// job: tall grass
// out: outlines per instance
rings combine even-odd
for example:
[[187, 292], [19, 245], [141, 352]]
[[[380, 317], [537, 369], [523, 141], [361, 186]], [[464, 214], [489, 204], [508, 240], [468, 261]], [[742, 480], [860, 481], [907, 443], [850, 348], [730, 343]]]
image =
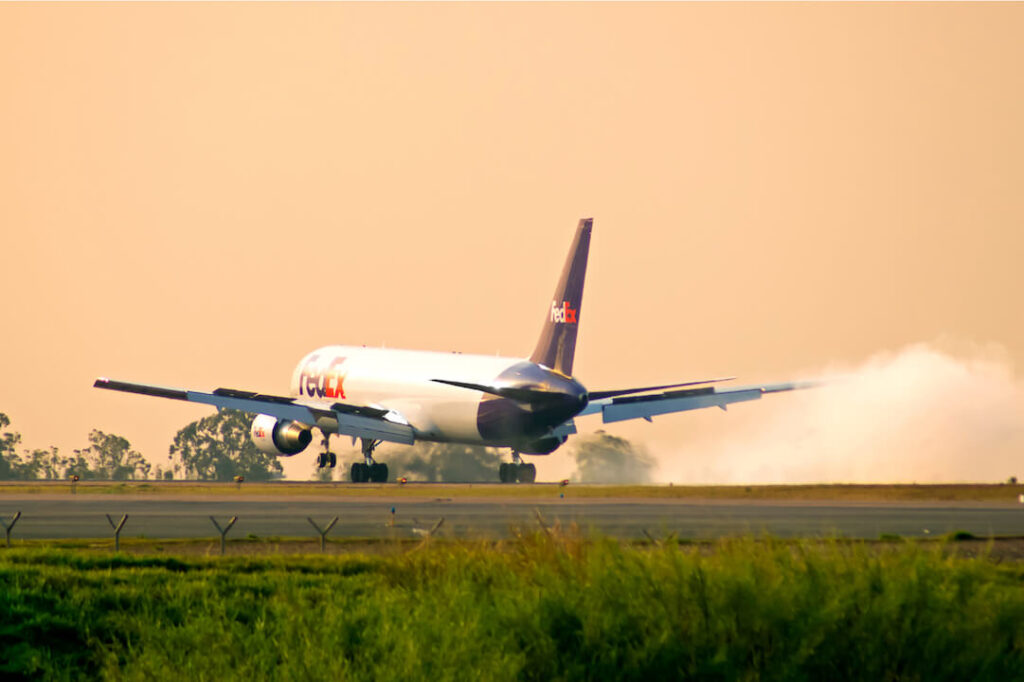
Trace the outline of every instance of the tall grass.
[[734, 539], [706, 547], [634, 548], [615, 542], [538, 534], [495, 545], [435, 544], [416, 552], [390, 556], [231, 558], [224, 559], [106, 556], [65, 551], [14, 550], [0, 553], [0, 678], [194, 680], [251, 679], [503, 679], [900, 680], [1024, 679], [1024, 567], [955, 555], [949, 547], [906, 544], [882, 549], [860, 544]]

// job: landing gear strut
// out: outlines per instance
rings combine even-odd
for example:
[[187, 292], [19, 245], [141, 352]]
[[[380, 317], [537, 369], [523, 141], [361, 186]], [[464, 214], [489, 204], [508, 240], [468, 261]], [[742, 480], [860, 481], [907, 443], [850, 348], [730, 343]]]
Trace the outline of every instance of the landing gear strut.
[[534, 464], [523, 462], [518, 452], [512, 450], [512, 463], [502, 463], [499, 468], [499, 478], [502, 483], [513, 483], [517, 482], [532, 483], [536, 480], [536, 468]]
[[324, 432], [322, 442], [324, 451], [318, 454], [317, 461], [318, 468], [334, 468], [337, 462], [337, 458], [335, 453], [329, 451], [329, 434]]
[[386, 464], [376, 462], [373, 457], [374, 450], [382, 441], [363, 438], [360, 443], [365, 462], [353, 462], [350, 473], [350, 480], [354, 483], [363, 483], [368, 482], [383, 483], [388, 481], [388, 468]]

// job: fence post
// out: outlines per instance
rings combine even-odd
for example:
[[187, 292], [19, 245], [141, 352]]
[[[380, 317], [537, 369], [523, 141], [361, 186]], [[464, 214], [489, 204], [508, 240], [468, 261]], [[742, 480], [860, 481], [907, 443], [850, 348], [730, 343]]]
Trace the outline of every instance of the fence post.
[[105, 514], [108, 522], [114, 530], [115, 536], [115, 552], [119, 551], [119, 535], [128, 517], [127, 513], [123, 515], [119, 523], [115, 523], [109, 514]]
[[552, 535], [552, 532], [548, 525], [545, 521], [539, 509], [535, 507], [534, 512], [535, 516], [540, 527], [549, 537]]
[[17, 511], [14, 515], [9, 524], [0, 519], [0, 524], [2, 524], [5, 530], [6, 536], [6, 547], [9, 548], [10, 546], [10, 535], [13, 528], [16, 523], [21, 516], [21, 511]]
[[311, 517], [307, 517], [307, 519], [311, 525], [315, 528], [320, 535], [321, 545], [321, 553], [325, 552], [326, 535], [331, 530], [338, 520], [336, 515], [324, 529], [320, 528]]
[[223, 529], [221, 527], [213, 516], [209, 516], [210, 519], [220, 534], [221, 544], [220, 542], [221, 556], [224, 556], [225, 552], [225, 539], [227, 533], [238, 519], [237, 515], [232, 517]]

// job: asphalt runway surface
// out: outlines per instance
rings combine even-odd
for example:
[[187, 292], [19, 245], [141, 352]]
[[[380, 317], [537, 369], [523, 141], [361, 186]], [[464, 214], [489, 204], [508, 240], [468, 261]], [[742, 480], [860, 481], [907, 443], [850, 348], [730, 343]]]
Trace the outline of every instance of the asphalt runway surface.
[[109, 514], [117, 523], [123, 514], [128, 514], [121, 538], [217, 538], [210, 515], [223, 526], [231, 516], [239, 517], [227, 538], [266, 537], [318, 537], [306, 517], [323, 527], [335, 516], [340, 518], [329, 536], [371, 538], [416, 537], [444, 518], [439, 536], [497, 538], [510, 536], [516, 529], [538, 529], [537, 511], [546, 524], [577, 525], [583, 530], [621, 538], [662, 537], [672, 533], [683, 539], [706, 539], [747, 534], [786, 537], [838, 537], [876, 539], [884, 534], [927, 538], [963, 530], [979, 537], [1024, 537], [1024, 505], [967, 503], [902, 503], [718, 501], [646, 499], [509, 499], [459, 498], [455, 499], [264, 497], [85, 495], [6, 495], [0, 498], [0, 517], [7, 524], [16, 511], [23, 513], [11, 535], [18, 539], [111, 538], [113, 532], [105, 516]]

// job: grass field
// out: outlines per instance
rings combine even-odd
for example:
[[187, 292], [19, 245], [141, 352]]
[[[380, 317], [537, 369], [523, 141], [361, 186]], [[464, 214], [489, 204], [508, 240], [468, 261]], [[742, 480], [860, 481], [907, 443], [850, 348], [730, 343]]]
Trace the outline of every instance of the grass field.
[[552, 679], [1003, 680], [1024, 678], [1024, 564], [961, 555], [955, 544], [799, 542], [741, 539], [694, 546], [628, 546], [609, 540], [588, 541], [572, 534], [538, 533], [499, 543], [431, 543], [375, 555], [240, 557], [130, 556], [68, 550], [17, 549], [0, 552], [0, 679], [313, 679], [548, 680]]
[[[590, 498], [684, 498], [718, 500], [821, 500], [844, 501], [940, 501], [1015, 502], [1024, 491], [1023, 484], [888, 484], [866, 485], [839, 484], [731, 486], [629, 486], [572, 484], [565, 487], [554, 484], [445, 484], [423, 483], [356, 484], [276, 481], [264, 483], [210, 483], [179, 481], [130, 481], [124, 482], [90, 481], [75, 484], [75, 493], [86, 495], [140, 495], [299, 496], [350, 497], [490, 497], [539, 499], [565, 497]], [[67, 481], [1, 481], [0, 496], [18, 494], [70, 494], [73, 488]]]

